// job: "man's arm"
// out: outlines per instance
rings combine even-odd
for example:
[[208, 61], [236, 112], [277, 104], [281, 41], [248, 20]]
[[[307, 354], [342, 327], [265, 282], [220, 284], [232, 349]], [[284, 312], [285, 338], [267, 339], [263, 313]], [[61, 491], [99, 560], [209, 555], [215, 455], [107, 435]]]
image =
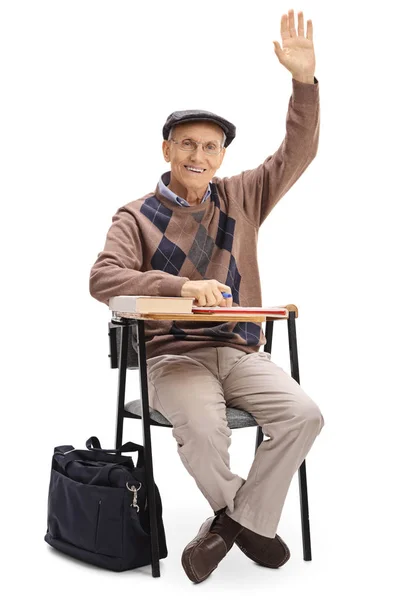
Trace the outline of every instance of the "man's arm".
[[277, 151], [271, 155], [257, 168], [244, 171], [238, 175], [219, 180], [219, 184], [223, 186], [228, 202], [235, 202], [240, 206], [248, 220], [258, 228], [278, 202], [294, 184], [316, 156], [318, 145], [320, 125], [319, 112], [319, 86], [317, 78], [314, 84], [304, 84], [293, 79], [293, 92], [289, 102], [289, 106], [286, 121], [286, 134], [283, 141]]
[[138, 226], [134, 217], [129, 211], [122, 207], [117, 211], [112, 220], [112, 224], [108, 231], [104, 248], [99, 254], [90, 272], [89, 289], [90, 293], [95, 299], [108, 305], [109, 298], [120, 295], [180, 296], [182, 286], [189, 278], [181, 277], [159, 270], [141, 271], [143, 263], [142, 248]]
[[241, 207], [247, 219], [253, 223], [255, 227], [259, 227], [280, 199], [294, 184], [314, 158], [317, 152], [320, 126], [319, 99], [319, 84], [315, 76], [315, 57], [313, 43], [313, 28], [311, 19], [307, 21], [307, 37], [304, 36], [304, 20], [302, 11], [298, 13], [298, 33], [296, 32], [294, 20], [294, 11], [290, 10], [288, 15], [282, 15], [281, 23], [282, 49], [277, 41], [273, 41], [279, 62], [292, 73], [292, 90], [286, 121], [286, 135], [278, 150], [255, 169], [247, 170], [236, 176], [215, 181], [224, 187], [228, 202], [235, 202]]

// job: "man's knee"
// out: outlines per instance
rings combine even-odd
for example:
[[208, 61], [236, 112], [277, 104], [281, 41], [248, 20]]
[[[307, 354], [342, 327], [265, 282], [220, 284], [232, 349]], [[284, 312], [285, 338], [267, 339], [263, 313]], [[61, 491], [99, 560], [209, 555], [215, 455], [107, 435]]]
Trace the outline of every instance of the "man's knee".
[[324, 419], [322, 414], [318, 406], [312, 399], [307, 396], [302, 398], [302, 402], [300, 402], [298, 407], [299, 417], [304, 425], [311, 428], [315, 429], [319, 433], [324, 425]]

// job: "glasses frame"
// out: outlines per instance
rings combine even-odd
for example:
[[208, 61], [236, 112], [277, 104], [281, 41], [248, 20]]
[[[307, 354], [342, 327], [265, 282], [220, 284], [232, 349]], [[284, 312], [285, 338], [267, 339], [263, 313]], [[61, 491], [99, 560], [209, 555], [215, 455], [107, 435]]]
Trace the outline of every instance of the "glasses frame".
[[[203, 146], [202, 147], [203, 152], [209, 155], [214, 156], [218, 156], [221, 152], [223, 148], [222, 145], [217, 153], [211, 153], [206, 151], [204, 147], [205, 145], [209, 143], [210, 142], [197, 142], [191, 138], [182, 138], [184, 139], [179, 141], [178, 141], [173, 138], [170, 138], [169, 142], [170, 141], [174, 142], [175, 144], [179, 144], [184, 140], [189, 139], [195, 144], [196, 144], [196, 152], [199, 145]], [[190, 149], [185, 149], [181, 148], [179, 149], [185, 152], [190, 152], [194, 150]]]

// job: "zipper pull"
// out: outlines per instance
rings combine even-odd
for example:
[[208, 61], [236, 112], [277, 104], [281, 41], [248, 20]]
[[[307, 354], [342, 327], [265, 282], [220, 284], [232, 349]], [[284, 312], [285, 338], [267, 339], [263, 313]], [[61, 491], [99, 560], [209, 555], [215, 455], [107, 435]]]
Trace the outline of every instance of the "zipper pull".
[[139, 491], [141, 487], [141, 485], [143, 484], [139, 483], [139, 487], [137, 488], [133, 485], [130, 487], [128, 483], [129, 482], [126, 482], [126, 486], [129, 491], [133, 492], [133, 500], [130, 506], [137, 509], [137, 511], [138, 513], [140, 509], [138, 504], [137, 503], [137, 491]]

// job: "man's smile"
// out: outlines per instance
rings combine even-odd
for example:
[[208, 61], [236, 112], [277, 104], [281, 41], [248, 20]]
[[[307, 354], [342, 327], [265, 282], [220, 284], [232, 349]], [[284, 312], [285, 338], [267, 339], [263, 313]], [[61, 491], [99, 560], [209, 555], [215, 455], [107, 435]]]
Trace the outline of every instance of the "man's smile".
[[207, 170], [199, 167], [195, 167], [190, 165], [184, 165], [186, 170], [191, 173], [197, 174], [201, 174]]

